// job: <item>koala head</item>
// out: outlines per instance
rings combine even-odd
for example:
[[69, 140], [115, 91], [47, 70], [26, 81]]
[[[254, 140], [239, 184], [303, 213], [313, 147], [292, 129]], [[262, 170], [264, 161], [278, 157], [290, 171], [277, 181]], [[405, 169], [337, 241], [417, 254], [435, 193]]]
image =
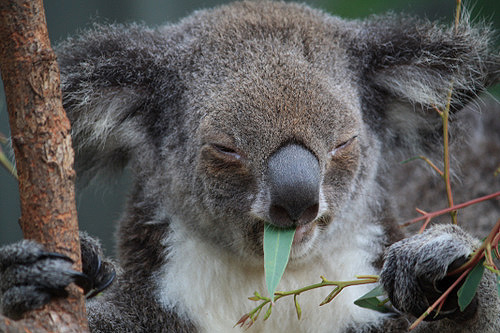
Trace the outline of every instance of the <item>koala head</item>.
[[[370, 152], [370, 134], [363, 126], [359, 97], [349, 69], [339, 64], [345, 64], [347, 55], [341, 51], [331, 56], [331, 69], [305, 61], [303, 44], [282, 45], [271, 38], [269, 46], [259, 38], [251, 41], [238, 40], [232, 39], [240, 50], [234, 51], [242, 57], [242, 64], [234, 63], [229, 70], [217, 53], [207, 59], [197, 59], [196, 64], [206, 60], [216, 68], [225, 68], [221, 72], [213, 73], [213, 69], [203, 66], [197, 76], [218, 77], [209, 86], [195, 88], [210, 90], [204, 94], [198, 91], [193, 113], [198, 113], [191, 126], [195, 128], [189, 150], [192, 154], [192, 162], [181, 169], [195, 172], [184, 177], [190, 177], [192, 205], [199, 208], [192, 221], [204, 221], [193, 226], [194, 230], [202, 230], [203, 235], [214, 234], [218, 243], [238, 251], [261, 253], [263, 227], [265, 220], [281, 227], [301, 227], [302, 233], [297, 233], [296, 242], [303, 244], [303, 250], [296, 253], [304, 254], [319, 233], [316, 228], [326, 228], [355, 188], [354, 182], [366, 177], [359, 169], [368, 160], [362, 161], [362, 155]], [[228, 46], [218, 46], [222, 51]], [[326, 57], [330, 50], [324, 50]]]
[[359, 21], [346, 21], [300, 5], [266, 2], [242, 2], [210, 10], [198, 12], [176, 24], [151, 29], [138, 25], [97, 26], [80, 37], [68, 41], [59, 47], [65, 106], [72, 122], [77, 159], [77, 173], [88, 180], [101, 170], [115, 171], [130, 161], [135, 175], [135, 183], [126, 218], [134, 231], [127, 231], [148, 242], [141, 229], [152, 225], [177, 233], [185, 233], [249, 261], [261, 261], [263, 225], [267, 222], [283, 228], [297, 228], [291, 259], [307, 258], [350, 224], [354, 213], [373, 221], [374, 209], [385, 200], [380, 181], [386, 158], [396, 153], [424, 149], [439, 135], [440, 118], [432, 108], [444, 108], [451, 81], [455, 90], [450, 104], [454, 111], [499, 77], [499, 56], [490, 50], [488, 29], [471, 27], [466, 19], [457, 30], [410, 17], [390, 15]]

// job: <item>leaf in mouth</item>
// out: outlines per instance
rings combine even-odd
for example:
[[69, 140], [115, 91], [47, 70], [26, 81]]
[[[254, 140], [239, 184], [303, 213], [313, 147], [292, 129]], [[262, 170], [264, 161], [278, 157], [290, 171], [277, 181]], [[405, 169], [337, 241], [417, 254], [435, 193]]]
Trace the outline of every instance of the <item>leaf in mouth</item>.
[[266, 223], [264, 227], [264, 238], [263, 242], [264, 254], [264, 262], [266, 282], [270, 297], [274, 302], [274, 293], [276, 290], [277, 286], [283, 275], [286, 266], [288, 262], [291, 248], [295, 232], [295, 228], [287, 229], [278, 228]]

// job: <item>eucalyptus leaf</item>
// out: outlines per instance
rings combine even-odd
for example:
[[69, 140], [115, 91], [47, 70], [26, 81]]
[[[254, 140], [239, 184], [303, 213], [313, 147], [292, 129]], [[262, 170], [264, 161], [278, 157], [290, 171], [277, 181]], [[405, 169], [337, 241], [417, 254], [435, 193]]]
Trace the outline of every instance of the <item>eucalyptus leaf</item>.
[[354, 301], [354, 304], [358, 305], [358, 306], [374, 310], [380, 312], [385, 313], [390, 312], [390, 309], [384, 305], [384, 303], [380, 301], [377, 297], [384, 296], [384, 292], [383, 287], [379, 285], [361, 297]]
[[320, 303], [320, 306], [322, 306], [332, 301], [342, 290], [342, 288], [338, 287], [337, 287]]
[[283, 229], [275, 227], [269, 224], [265, 224], [264, 231], [263, 247], [264, 249], [264, 262], [266, 282], [271, 299], [274, 300], [274, 293], [283, 275], [286, 266], [288, 262], [291, 248], [295, 232], [295, 229]]
[[295, 294], [294, 297], [294, 302], [295, 306], [298, 319], [299, 321], [301, 318], [301, 308], [298, 302], [297, 298], [297, 294]]
[[466, 278], [462, 286], [458, 291], [457, 296], [458, 294], [458, 303], [461, 311], [464, 311], [468, 305], [469, 305], [473, 298], [476, 293], [477, 288], [480, 282], [483, 275], [484, 269], [484, 257], [469, 273]]
[[269, 318], [272, 312], [272, 304], [269, 304], [269, 306], [267, 310], [263, 319], [265, 321]]

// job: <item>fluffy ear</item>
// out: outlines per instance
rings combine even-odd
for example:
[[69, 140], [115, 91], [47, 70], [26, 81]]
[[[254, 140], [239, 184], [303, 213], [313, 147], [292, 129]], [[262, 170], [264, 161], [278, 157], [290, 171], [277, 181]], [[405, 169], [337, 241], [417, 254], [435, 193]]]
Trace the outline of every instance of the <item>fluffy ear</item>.
[[351, 47], [362, 60], [362, 78], [365, 89], [364, 102], [372, 120], [380, 125], [388, 136], [396, 144], [419, 149], [423, 146], [432, 145], [430, 138], [440, 137], [441, 120], [434, 108], [444, 109], [447, 103], [449, 90], [453, 86], [453, 94], [451, 100], [451, 111], [458, 110], [487, 87], [497, 82], [500, 77], [500, 57], [498, 52], [492, 49], [492, 31], [486, 26], [473, 27], [465, 14], [457, 29], [409, 17], [390, 14], [382, 17], [375, 17], [365, 22], [362, 29], [360, 43]]
[[[72, 124], [73, 144], [77, 155], [75, 167], [80, 180], [88, 181], [101, 171], [115, 171], [124, 167], [132, 155], [140, 149], [148, 149], [154, 137], [160, 137], [155, 131], [159, 128], [167, 128], [166, 124], [160, 124], [166, 117], [160, 117], [160, 112], [167, 112], [151, 101], [159, 100], [163, 102], [175, 94], [175, 72], [169, 64], [173, 62], [164, 35], [139, 25], [108, 25], [104, 26], [96, 25], [92, 29], [73, 39], [69, 39], [57, 47], [63, 94], [63, 103]], [[165, 94], [158, 99], [158, 87], [162, 88]]]

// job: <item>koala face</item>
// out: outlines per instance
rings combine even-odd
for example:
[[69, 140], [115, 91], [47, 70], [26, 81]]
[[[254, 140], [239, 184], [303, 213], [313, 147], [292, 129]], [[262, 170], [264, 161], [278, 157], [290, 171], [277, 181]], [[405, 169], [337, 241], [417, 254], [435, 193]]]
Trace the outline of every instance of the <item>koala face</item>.
[[[195, 96], [188, 107], [192, 112], [186, 122], [199, 122], [183, 150], [189, 155], [184, 166], [177, 168], [188, 172], [182, 177], [189, 180], [189, 186], [183, 183], [179, 188], [173, 188], [168, 202], [177, 202], [174, 197], [190, 188], [190, 209], [178, 208], [183, 213], [182, 224], [188, 223], [190, 232], [220, 248], [228, 250], [249, 260], [261, 261], [264, 222], [287, 228], [298, 228], [293, 248], [292, 259], [306, 256], [321, 248], [321, 244], [328, 241], [331, 227], [343, 210], [343, 203], [356, 195], [357, 185], [369, 172], [360, 168], [377, 168], [376, 162], [369, 165], [367, 156], [377, 156], [376, 147], [368, 143], [371, 134], [363, 125], [358, 92], [353, 83], [346, 79], [346, 69], [339, 69], [337, 76], [307, 61], [301, 51], [285, 46], [278, 50], [258, 49], [259, 41], [238, 52], [248, 60], [237, 69], [227, 69], [215, 75], [211, 68], [200, 68], [189, 87], [197, 87], [194, 81], [203, 79], [204, 85], [188, 94]], [[217, 68], [225, 68], [219, 57], [213, 57], [207, 61]], [[340, 63], [343, 54], [337, 54]]]

